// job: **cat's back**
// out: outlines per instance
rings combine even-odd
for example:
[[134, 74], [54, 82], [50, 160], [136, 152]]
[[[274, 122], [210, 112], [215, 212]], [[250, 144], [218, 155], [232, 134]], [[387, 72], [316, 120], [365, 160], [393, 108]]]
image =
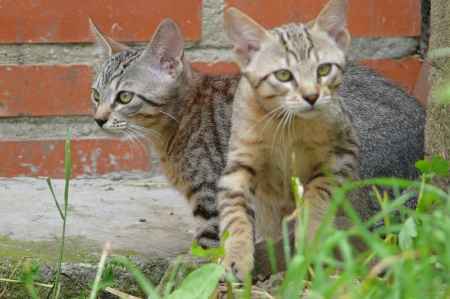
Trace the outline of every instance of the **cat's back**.
[[[231, 116], [234, 96], [240, 77], [239, 75], [202, 75], [198, 74], [194, 92], [190, 94], [191, 99], [188, 101], [193, 108], [200, 119], [203, 126], [209, 127], [218, 125], [225, 126], [223, 129], [228, 132], [231, 121]], [[209, 114], [216, 122], [210, 123], [201, 116], [206, 114]]]
[[415, 178], [417, 174], [415, 167], [415, 161], [422, 159], [424, 155], [424, 138], [425, 112], [416, 99], [410, 96], [403, 90], [378, 74], [364, 67], [352, 63], [347, 68], [343, 85], [340, 92], [344, 99], [344, 106], [350, 113], [361, 140], [362, 150], [361, 173], [362, 178], [379, 177], [392, 177]]
[[177, 161], [180, 165], [182, 169], [196, 169], [201, 166], [201, 161], [211, 160], [211, 168], [220, 169], [215, 175], [219, 175], [222, 169], [225, 165], [225, 159], [230, 136], [232, 108], [234, 95], [239, 79], [239, 75], [207, 75], [195, 71], [190, 82], [190, 91], [186, 93], [179, 105], [181, 109], [179, 123], [176, 136], [172, 141], [172, 147], [171, 156], [173, 161]]

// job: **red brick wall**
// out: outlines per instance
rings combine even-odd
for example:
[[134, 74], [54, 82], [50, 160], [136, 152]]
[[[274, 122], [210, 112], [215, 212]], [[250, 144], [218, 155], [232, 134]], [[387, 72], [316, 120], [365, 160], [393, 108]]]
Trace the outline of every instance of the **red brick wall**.
[[[5, 49], [11, 44], [22, 44], [29, 47], [62, 45], [69, 46], [73, 43], [85, 43], [91, 40], [88, 28], [88, 16], [92, 18], [104, 32], [121, 41], [130, 42], [147, 41], [158, 23], [165, 17], [170, 17], [177, 21], [187, 39], [192, 42], [202, 43], [202, 12], [203, 2], [199, 0], [137, 0], [133, 1], [111, 0], [85, 1], [55, 0], [2, 0], [0, 12], [0, 45]], [[44, 63], [37, 65], [0, 65], [0, 119], [19, 117], [46, 117], [91, 115], [90, 95], [91, 68], [89, 64], [48, 64]], [[357, 37], [414, 37], [420, 35], [420, 0], [350, 0], [349, 25], [353, 35]], [[62, 176], [63, 147], [61, 138], [47, 140], [34, 135], [29, 138], [15, 138], [10, 136], [7, 140], [0, 135], [0, 176]], [[149, 153], [129, 146], [126, 141], [98, 138], [94, 136], [74, 139], [74, 175], [94, 175], [123, 170], [141, 170], [146, 171], [150, 170]], [[317, 15], [326, 0], [257, 0], [225, 0], [226, 6], [236, 6], [252, 16], [267, 27], [276, 26], [286, 22], [305, 21]], [[417, 57], [406, 57], [400, 60], [384, 59], [363, 61], [368, 65], [396, 81], [410, 92], [414, 89], [422, 64]], [[225, 61], [212, 64], [198, 62], [196, 67], [208, 73], [234, 72], [236, 67]]]

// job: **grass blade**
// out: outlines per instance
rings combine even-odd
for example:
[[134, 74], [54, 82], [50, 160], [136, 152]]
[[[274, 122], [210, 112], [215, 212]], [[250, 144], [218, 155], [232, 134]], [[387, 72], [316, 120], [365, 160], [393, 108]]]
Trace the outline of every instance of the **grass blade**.
[[278, 273], [277, 268], [277, 262], [275, 250], [275, 245], [273, 240], [271, 239], [267, 239], [266, 243], [266, 247], [270, 264], [272, 272], [273, 273]]
[[50, 177], [49, 179], [48, 177], [46, 181], [53, 198], [55, 204], [57, 208], [61, 218], [64, 222], [64, 214], [62, 209], [57, 199], [53, 188], [52, 183]]
[[100, 285], [101, 279], [103, 275], [104, 269], [105, 269], [106, 259], [109, 255], [111, 251], [111, 243], [107, 242], [104, 247], [98, 266], [98, 268], [94, 282], [90, 295], [89, 299], [96, 299], [97, 295], [100, 290]]
[[155, 287], [147, 280], [142, 272], [138, 268], [138, 267], [125, 257], [120, 256], [116, 256], [111, 258], [111, 263], [123, 266], [130, 272], [142, 290], [148, 298], [155, 299], [160, 299]]

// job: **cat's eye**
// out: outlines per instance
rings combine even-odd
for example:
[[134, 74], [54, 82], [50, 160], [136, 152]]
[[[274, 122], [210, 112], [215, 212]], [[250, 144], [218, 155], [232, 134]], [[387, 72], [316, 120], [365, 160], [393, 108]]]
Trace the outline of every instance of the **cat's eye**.
[[274, 73], [275, 76], [279, 81], [284, 82], [288, 82], [293, 80], [294, 78], [292, 73], [288, 70], [282, 69], [284, 70], [279, 70]]
[[130, 103], [134, 96], [134, 94], [130, 92], [125, 91], [121, 91], [123, 92], [120, 92], [117, 98], [117, 101], [122, 104], [125, 104], [123, 105]]
[[319, 77], [323, 77], [328, 76], [331, 72], [332, 68], [332, 64], [328, 63], [324, 64], [323, 64], [318, 67], [317, 72]]
[[97, 103], [101, 102], [100, 101], [100, 95], [98, 91], [94, 89], [92, 90], [92, 94], [93, 100]]

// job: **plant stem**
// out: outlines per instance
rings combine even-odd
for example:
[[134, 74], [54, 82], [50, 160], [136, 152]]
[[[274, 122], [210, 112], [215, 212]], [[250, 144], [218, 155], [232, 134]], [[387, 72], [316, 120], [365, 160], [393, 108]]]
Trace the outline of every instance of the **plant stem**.
[[65, 241], [66, 233], [66, 228], [68, 211], [69, 193], [69, 187], [70, 179], [72, 171], [71, 148], [71, 131], [72, 130], [68, 129], [65, 144], [65, 152], [64, 165], [65, 181], [64, 196], [63, 219], [63, 224], [61, 238], [61, 243], [59, 249], [59, 254], [57, 266], [57, 271], [55, 276], [55, 280], [53, 294], [53, 298], [56, 299], [59, 297], [60, 283], [61, 272], [62, 268], [62, 264], [64, 256]]
[[94, 282], [90, 295], [89, 299], [95, 299], [100, 289], [100, 284], [103, 273], [105, 268], [106, 260], [106, 259], [109, 255], [111, 251], [111, 246], [110, 242], [107, 242], [104, 247], [103, 250], [100, 261], [98, 265], [98, 268]]
[[[4, 278], [0, 278], [1, 283], [2, 282], [18, 284], [23, 284], [23, 282], [18, 280]], [[51, 284], [47, 284], [34, 282], [33, 285], [46, 288], [51, 288], [55, 285]]]

